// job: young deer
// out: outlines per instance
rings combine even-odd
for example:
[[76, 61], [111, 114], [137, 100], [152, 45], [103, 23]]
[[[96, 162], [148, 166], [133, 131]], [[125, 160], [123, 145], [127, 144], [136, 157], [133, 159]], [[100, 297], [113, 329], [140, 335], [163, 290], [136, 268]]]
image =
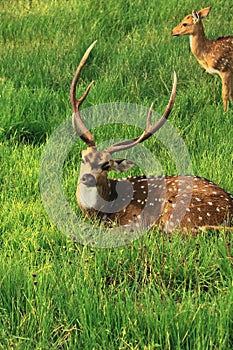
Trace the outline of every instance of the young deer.
[[132, 230], [138, 227], [149, 227], [156, 225], [166, 232], [170, 232], [177, 228], [191, 230], [201, 227], [211, 227], [219, 225], [233, 225], [233, 197], [223, 189], [210, 181], [203, 178], [192, 176], [135, 176], [122, 179], [108, 179], [108, 171], [112, 169], [122, 172], [132, 167], [134, 163], [126, 159], [113, 159], [112, 155], [116, 152], [131, 148], [147, 139], [159, 129], [160, 129], [167, 119], [173, 107], [176, 91], [176, 77], [174, 73], [174, 82], [169, 102], [161, 119], [155, 124], [151, 125], [152, 111], [152, 105], [149, 111], [145, 129], [139, 137], [114, 144], [101, 152], [96, 149], [94, 137], [82, 121], [79, 108], [88, 95], [93, 82], [88, 87], [80, 99], [76, 100], [76, 85], [82, 69], [95, 42], [87, 49], [80, 63], [72, 83], [70, 91], [70, 96], [73, 113], [72, 119], [74, 131], [87, 144], [87, 149], [82, 151], [82, 159], [76, 194], [79, 205], [84, 213], [92, 219], [97, 218], [110, 227], [117, 225]]
[[222, 96], [225, 112], [227, 109], [227, 104], [228, 100], [233, 102], [233, 36], [220, 37], [214, 40], [210, 40], [206, 38], [202, 22], [202, 19], [207, 17], [212, 7], [208, 7], [198, 11], [194, 11], [183, 19], [172, 31], [172, 36], [190, 35], [190, 46], [192, 52], [200, 64], [211, 74], [218, 74], [222, 80]]

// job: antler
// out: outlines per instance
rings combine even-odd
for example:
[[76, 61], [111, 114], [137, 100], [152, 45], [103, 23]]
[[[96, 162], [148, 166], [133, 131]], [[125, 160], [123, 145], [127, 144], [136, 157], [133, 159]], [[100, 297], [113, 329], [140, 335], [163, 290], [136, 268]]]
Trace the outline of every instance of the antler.
[[[73, 114], [72, 119], [73, 129], [89, 147], [94, 147], [95, 145], [94, 137], [84, 124], [81, 118], [79, 109], [81, 105], [86, 98], [94, 82], [92, 81], [87, 88], [83, 95], [80, 99], [76, 99], [76, 86], [82, 69], [92, 49], [97, 41], [94, 41], [89, 47], [86, 51], [83, 57], [80, 62], [75, 75], [72, 82], [70, 90], [70, 98]], [[146, 124], [146, 128], [140, 136], [136, 138], [120, 142], [113, 145], [106, 149], [107, 152], [112, 153], [119, 151], [128, 149], [135, 146], [137, 144], [142, 142], [147, 139], [163, 126], [167, 119], [173, 107], [175, 99], [176, 94], [177, 78], [175, 71], [172, 90], [168, 104], [166, 109], [163, 115], [157, 123], [151, 126], [151, 121], [153, 109], [153, 102], [149, 110]]]
[[175, 71], [174, 73], [174, 77], [172, 90], [168, 104], [166, 109], [163, 115], [157, 123], [153, 125], [151, 125], [151, 121], [153, 109], [153, 102], [149, 110], [146, 124], [146, 128], [140, 136], [136, 138], [124, 141], [114, 144], [105, 150], [108, 152], [112, 154], [113, 153], [119, 151], [125, 150], [135, 146], [137, 144], [142, 142], [147, 139], [163, 126], [163, 125], [166, 121], [173, 107], [175, 99], [176, 94], [177, 78]]
[[96, 43], [98, 41], [94, 41], [89, 47], [86, 51], [83, 57], [80, 62], [75, 75], [72, 82], [70, 90], [70, 100], [73, 113], [72, 120], [73, 128], [77, 135], [79, 135], [82, 140], [90, 147], [94, 147], [95, 145], [94, 137], [84, 124], [81, 118], [79, 108], [83, 102], [86, 98], [94, 82], [94, 81], [91, 82], [87, 88], [83, 95], [80, 99], [76, 99], [76, 86], [82, 69], [92, 49]]

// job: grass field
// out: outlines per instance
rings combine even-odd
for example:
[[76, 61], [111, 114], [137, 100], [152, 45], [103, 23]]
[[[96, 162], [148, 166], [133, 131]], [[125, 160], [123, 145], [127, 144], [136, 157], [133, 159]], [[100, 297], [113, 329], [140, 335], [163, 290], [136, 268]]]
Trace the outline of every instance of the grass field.
[[[95, 83], [84, 107], [88, 107], [113, 102], [127, 102], [149, 107], [154, 100], [156, 112], [162, 113], [168, 101], [174, 69], [178, 77], [177, 98], [169, 120], [184, 140], [189, 153], [194, 173], [212, 180], [233, 193], [233, 107], [223, 113], [220, 78], [206, 74], [191, 54], [188, 37], [172, 38], [171, 29], [194, 8], [200, 9], [204, 4], [200, 1], [134, 1], [44, 1], [2, 1], [0, 7], [0, 101], [1, 182], [0, 291], [0, 349], [23, 349], [130, 349], [147, 350], [162, 349], [229, 350], [233, 348], [233, 237], [225, 232], [212, 232], [186, 237], [175, 234], [171, 237], [154, 230], [127, 245], [112, 249], [99, 249], [74, 243], [55, 227], [42, 204], [39, 187], [41, 156], [51, 133], [71, 115], [69, 100], [69, 87], [80, 58], [93, 40], [98, 40], [85, 68], [78, 89], [79, 94], [93, 78]], [[232, 34], [232, 0], [219, 1], [205, 6], [214, 5], [205, 22], [206, 34], [210, 38]], [[81, 218], [81, 213], [75, 201], [75, 194], [80, 151], [85, 146], [78, 141], [64, 165], [63, 187], [69, 202]], [[154, 145], [148, 141], [147, 146], [160, 158], [164, 173], [170, 174], [176, 170], [165, 149], [160, 145], [153, 149]], [[113, 129], [118, 138], [135, 133], [135, 128], [126, 126], [117, 134], [117, 128], [94, 130], [99, 143], [112, 136]], [[141, 171], [136, 168], [131, 174]]]

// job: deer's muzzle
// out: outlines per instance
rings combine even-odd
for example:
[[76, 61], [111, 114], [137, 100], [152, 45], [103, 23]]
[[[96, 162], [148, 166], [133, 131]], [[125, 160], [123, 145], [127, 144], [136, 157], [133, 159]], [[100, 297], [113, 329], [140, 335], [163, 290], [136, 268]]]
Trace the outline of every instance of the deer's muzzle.
[[93, 187], [96, 186], [96, 180], [94, 176], [92, 174], [88, 173], [89, 174], [84, 174], [81, 179], [81, 182], [85, 185], [89, 187]]

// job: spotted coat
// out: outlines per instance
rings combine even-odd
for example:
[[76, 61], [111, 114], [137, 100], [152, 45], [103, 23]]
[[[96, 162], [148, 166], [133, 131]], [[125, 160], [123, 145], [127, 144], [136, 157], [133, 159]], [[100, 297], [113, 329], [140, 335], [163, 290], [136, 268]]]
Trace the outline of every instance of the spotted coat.
[[105, 178], [105, 184], [100, 187], [103, 194], [103, 187], [105, 188], [104, 193], [106, 202], [111, 205], [117, 197], [120, 197], [117, 203], [113, 204], [111, 213], [106, 214], [106, 208], [95, 210], [92, 208], [84, 208], [79, 200], [79, 192], [77, 196], [81, 209], [92, 219], [98, 219], [103, 222], [108, 226], [112, 226], [119, 225], [131, 229], [138, 227], [148, 228], [152, 226], [157, 226], [166, 232], [170, 232], [179, 229], [192, 230], [199, 227], [224, 225], [231, 226], [233, 223], [233, 196], [212, 182], [206, 179], [194, 176], [162, 176], [158, 177], [145, 175], [138, 177], [137, 176], [116, 180]]

